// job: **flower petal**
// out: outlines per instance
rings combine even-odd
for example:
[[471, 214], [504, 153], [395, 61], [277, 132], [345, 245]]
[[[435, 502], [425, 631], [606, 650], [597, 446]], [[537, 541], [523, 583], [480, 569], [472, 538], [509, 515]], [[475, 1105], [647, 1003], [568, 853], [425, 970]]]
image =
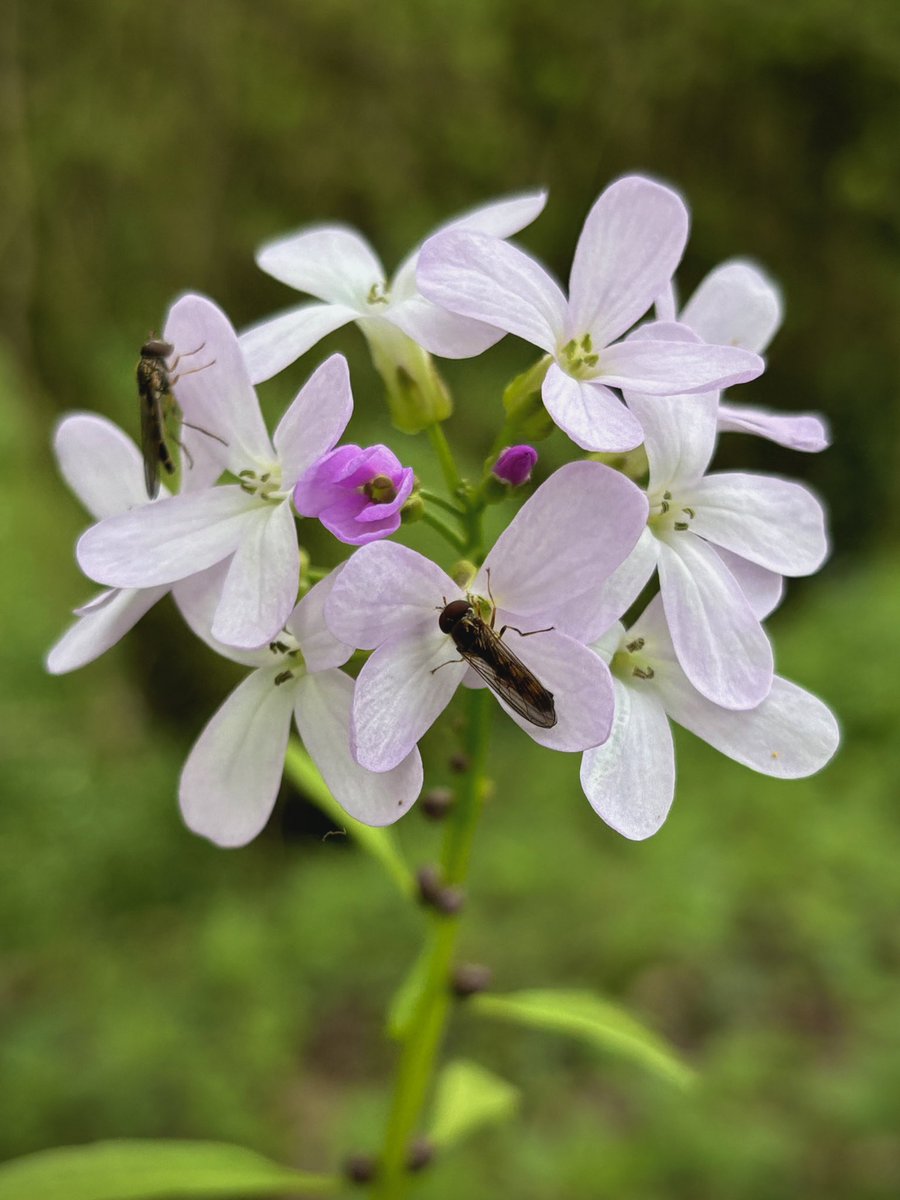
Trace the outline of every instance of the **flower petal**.
[[608, 346], [600, 353], [600, 375], [597, 380], [608, 386], [655, 395], [689, 394], [709, 391], [752, 380], [763, 372], [765, 364], [756, 354], [738, 348], [680, 341], [664, 341], [649, 338], [633, 338]]
[[346, 563], [325, 606], [326, 620], [333, 634], [346, 644], [366, 649], [371, 649], [401, 634], [437, 630], [439, 611], [443, 601], [461, 598], [462, 591], [438, 566], [413, 550], [395, 543], [377, 542], [359, 548]]
[[300, 679], [295, 690], [295, 717], [300, 736], [333, 796], [350, 816], [371, 826], [391, 825], [410, 808], [420, 793], [423, 780], [423, 770], [420, 754], [415, 747], [395, 768], [385, 772], [372, 772], [358, 765], [350, 750], [350, 730], [354, 685], [350, 678], [338, 670], [326, 670]]
[[584, 594], [585, 608], [584, 617], [580, 627], [573, 619], [574, 603], [567, 608], [567, 627], [570, 633], [587, 642], [594, 642], [621, 618], [636, 600], [650, 579], [656, 567], [659, 553], [659, 543], [646, 525], [633, 550], [597, 591]]
[[319, 366], [301, 389], [279, 423], [274, 436], [274, 443], [282, 464], [282, 488], [291, 489], [301, 474], [318, 459], [333, 448], [344, 431], [353, 411], [353, 399], [347, 360], [342, 354], [333, 354]]
[[707, 475], [679, 498], [696, 511], [690, 527], [693, 533], [779, 574], [800, 576], [813, 573], [820, 567], [828, 552], [824, 511], [818, 499], [803, 485], [773, 476], [750, 473], [727, 472]]
[[718, 545], [716, 551], [719, 557], [734, 576], [758, 619], [762, 621], [772, 613], [780, 604], [784, 594], [784, 576], [768, 570]]
[[105, 519], [85, 532], [77, 544], [76, 554], [80, 567], [90, 578], [115, 587], [147, 587], [171, 583], [210, 566], [234, 552], [246, 529], [262, 506], [235, 486], [226, 486], [157, 501], [123, 514]]
[[345, 564], [341, 564], [313, 587], [295, 608], [288, 620], [287, 627], [298, 642], [309, 671], [316, 672], [343, 665], [353, 652], [353, 647], [336, 638], [325, 623], [325, 605]]
[[574, 462], [559, 468], [524, 504], [489, 553], [472, 586], [476, 593], [487, 596], [489, 588], [498, 607], [519, 614], [539, 613], [552, 617], [556, 626], [567, 632], [566, 618], [569, 604], [588, 592], [593, 596], [633, 550], [647, 521], [647, 497], [619, 472], [596, 462]]
[[505, 335], [503, 330], [446, 310], [419, 295], [415, 295], [399, 303], [391, 305], [384, 313], [384, 318], [395, 325], [426, 350], [438, 356], [453, 359], [473, 357], [480, 354], [497, 343]]
[[246, 363], [250, 379], [255, 384], [268, 380], [299, 358], [326, 336], [359, 316], [357, 309], [344, 305], [315, 303], [294, 308], [245, 329], [239, 337], [239, 344]]
[[821, 769], [834, 754], [840, 741], [840, 731], [834, 716], [821, 700], [793, 683], [776, 676], [769, 694], [759, 706], [749, 711], [733, 712], [714, 705], [692, 688], [686, 678], [668, 674], [659, 689], [671, 718], [740, 764], [767, 775], [788, 779], [805, 777]]
[[574, 337], [589, 331], [602, 347], [623, 334], [650, 306], [668, 284], [685, 248], [689, 222], [687, 210], [679, 196], [672, 190], [639, 175], [618, 179], [602, 193], [588, 214], [576, 248], [570, 278], [571, 332]]
[[172, 588], [172, 594], [179, 611], [192, 632], [218, 654], [240, 664], [255, 668], [272, 666], [275, 660], [268, 646], [250, 650], [242, 650], [225, 644], [213, 636], [212, 629], [224, 585], [230, 566], [230, 560], [226, 559], [209, 568], [175, 583]]
[[679, 662], [693, 685], [713, 702], [732, 709], [753, 708], [764, 699], [770, 689], [773, 675], [773, 660], [771, 646], [746, 597], [713, 548], [690, 533], [672, 535], [672, 542], [660, 538], [658, 567], [665, 614]]
[[336, 225], [311, 227], [294, 234], [271, 241], [262, 246], [256, 256], [257, 263], [262, 270], [289, 286], [334, 304], [345, 305], [364, 311], [368, 292], [373, 284], [384, 282], [386, 277], [383, 266], [369, 243], [356, 231], [348, 227]]
[[99, 520], [148, 503], [144, 480], [142, 455], [132, 440], [117, 426], [106, 418], [86, 413], [76, 413], [64, 417], [58, 424], [54, 434], [53, 445], [61, 473], [67, 484], [92, 516]]
[[829, 427], [823, 417], [813, 413], [795, 414], [783, 414], [744, 405], [719, 404], [718, 422], [720, 431], [747, 433], [762, 437], [787, 448], [804, 452], [818, 452], [827, 448], [831, 443]]
[[179, 798], [182, 816], [189, 829], [226, 848], [247, 844], [264, 828], [274, 806], [283, 771], [294, 693], [294, 687], [274, 685], [275, 668], [252, 672], [225, 701], [201, 733], [186, 762], [180, 779]]
[[630, 392], [625, 396], [629, 406], [643, 427], [645, 447], [649, 464], [649, 491], [654, 494], [668, 488], [675, 488], [687, 482], [692, 484], [705, 474], [716, 445], [717, 429], [718, 393], [712, 392], [683, 396], [650, 396]]
[[762, 354], [782, 322], [783, 308], [780, 290], [757, 266], [744, 260], [730, 260], [711, 271], [701, 283], [683, 309], [680, 319], [698, 333], [706, 343], [737, 346]]
[[118, 642], [167, 591], [166, 587], [119, 590], [106, 593], [104, 603], [94, 604], [80, 616], [48, 653], [45, 666], [48, 672], [55, 675], [66, 673], [90, 663]]
[[255, 511], [255, 520], [245, 526], [227, 573], [212, 629], [213, 636], [227, 645], [248, 649], [261, 646], [272, 640], [284, 626], [296, 603], [300, 565], [295, 523], [288, 502], [273, 506], [267, 505]]
[[674, 799], [675, 773], [674, 745], [663, 705], [652, 687], [630, 687], [615, 679], [615, 719], [611, 735], [606, 743], [588, 751], [583, 756], [580, 775], [582, 788], [591, 805], [601, 818], [616, 831], [633, 840], [642, 840], [654, 834], [664, 823]]
[[504, 241], [482, 234], [451, 230], [437, 235], [426, 242], [422, 249], [417, 270], [417, 279], [422, 294], [439, 306], [514, 334], [550, 352], [554, 352], [566, 318], [566, 300], [559, 286], [536, 260]]
[[561, 429], [580, 447], [588, 450], [623, 451], [633, 448], [641, 443], [643, 436], [639, 422], [609, 389], [593, 381], [580, 381], [563, 372], [554, 362], [549, 368], [542, 387], [542, 398], [547, 411], [557, 426]]
[[435, 621], [434, 632], [403, 633], [381, 644], [364, 665], [357, 680], [353, 709], [354, 755], [361, 766], [376, 772], [389, 771], [401, 763], [450, 701], [467, 669], [465, 662], [456, 661], [458, 654], [450, 638], [440, 632]]

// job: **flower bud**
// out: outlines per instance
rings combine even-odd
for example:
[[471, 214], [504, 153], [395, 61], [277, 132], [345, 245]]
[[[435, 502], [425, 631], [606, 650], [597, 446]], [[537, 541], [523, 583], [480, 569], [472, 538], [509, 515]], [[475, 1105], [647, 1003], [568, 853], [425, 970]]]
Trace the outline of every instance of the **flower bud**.
[[400, 513], [402, 524], [409, 524], [421, 520], [424, 515], [426, 506], [425, 502], [422, 497], [418, 492], [414, 492], [409, 498], [403, 506]]
[[407, 1168], [411, 1173], [416, 1173], [422, 1170], [432, 1162], [435, 1152], [435, 1145], [427, 1138], [422, 1136], [415, 1139], [409, 1149], [407, 1160]]
[[448, 813], [454, 803], [455, 797], [452, 789], [445, 787], [434, 787], [423, 794], [419, 804], [422, 811], [429, 820], [436, 821], [442, 820]]
[[492, 468], [492, 473], [494, 477], [511, 487], [518, 487], [529, 481], [534, 467], [538, 459], [538, 455], [534, 448], [528, 445], [522, 444], [505, 448], [498, 457]]
[[503, 392], [503, 404], [506, 414], [506, 428], [511, 434], [526, 437], [532, 442], [549, 436], [555, 426], [543, 405], [541, 393], [543, 382], [552, 361], [551, 356], [546, 355], [530, 368], [513, 379]]
[[451, 990], [456, 997], [462, 999], [484, 991], [490, 986], [493, 976], [491, 968], [482, 964], [468, 963], [458, 965], [453, 971], [451, 978]]

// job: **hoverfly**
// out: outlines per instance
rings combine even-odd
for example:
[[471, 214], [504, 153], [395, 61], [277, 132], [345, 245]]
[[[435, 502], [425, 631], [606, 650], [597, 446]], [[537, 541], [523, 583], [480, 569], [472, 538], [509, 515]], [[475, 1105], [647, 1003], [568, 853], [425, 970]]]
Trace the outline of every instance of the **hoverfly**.
[[[170, 418], [220, 441], [218, 436], [184, 421], [177, 401], [171, 389], [175, 381], [171, 374], [180, 359], [198, 353], [203, 347], [178, 356], [170, 367], [167, 360], [174, 352], [174, 347], [165, 340], [152, 336], [141, 348], [136, 374], [141, 413], [141, 446], [147, 495], [152, 500], [158, 495], [160, 483], [160, 465], [170, 476], [176, 469], [168, 443]], [[192, 466], [191, 456], [184, 446], [171, 434]], [[205, 368], [209, 363], [182, 374], [190, 374]]]
[[[489, 624], [480, 616], [470, 599], [446, 602], [439, 615], [439, 626], [442, 632], [450, 635], [460, 655], [501, 699], [521, 717], [540, 728], [552, 728], [557, 722], [553, 695], [509, 648], [502, 638], [508, 626], [503, 626], [498, 634], [493, 627], [493, 612]], [[531, 635], [515, 629], [523, 637]], [[545, 630], [529, 631], [533, 633], [549, 632]]]

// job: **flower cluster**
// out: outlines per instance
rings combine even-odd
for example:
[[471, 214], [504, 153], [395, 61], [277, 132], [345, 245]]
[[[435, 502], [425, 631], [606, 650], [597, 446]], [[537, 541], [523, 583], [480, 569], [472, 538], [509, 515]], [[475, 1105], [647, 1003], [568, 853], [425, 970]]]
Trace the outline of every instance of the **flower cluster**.
[[[522, 731], [544, 747], [582, 755], [581, 783], [592, 806], [610, 825], [632, 839], [649, 836], [663, 823], [674, 796], [675, 770], [670, 718], [753, 770], [781, 777], [805, 776], [823, 767], [838, 746], [837, 722], [820, 700], [776, 675], [764, 620], [781, 599], [784, 577], [812, 574], [828, 555], [820, 501], [803, 485], [772, 476], [709, 470], [721, 431], [752, 433], [801, 451], [822, 450], [828, 429], [815, 415], [789, 416], [722, 400], [722, 389], [751, 381], [765, 369], [761, 355], [781, 320], [776, 286], [752, 264], [733, 260], [712, 272], [678, 313], [673, 278], [686, 244], [689, 216], [679, 195], [657, 182], [634, 175], [615, 182], [595, 201], [577, 241], [567, 295], [541, 264], [507, 240], [539, 216], [543, 192], [492, 203], [441, 227], [389, 277], [365, 239], [343, 226], [311, 228], [262, 247], [258, 264], [276, 278], [317, 298], [238, 335], [223, 312], [204, 296], [186, 295], [173, 305], [162, 335], [172, 352], [159, 394], [142, 395], [146, 419], [182, 448], [179, 489], [148, 498], [142, 469], [159, 444], [137, 446], [108, 420], [73, 414], [58, 426], [54, 445], [63, 475], [96, 521], [77, 542], [78, 564], [106, 590], [83, 607], [46, 662], [56, 674], [82, 666], [116, 643], [160, 597], [170, 592], [191, 629], [217, 652], [253, 669], [203, 730], [181, 774], [180, 803], [188, 826], [222, 845], [243, 845], [264, 827], [278, 791], [291, 721], [338, 803], [363, 823], [388, 825], [411, 807], [423, 785], [418, 743], [460, 686], [487, 688]], [[388, 446], [341, 442], [354, 409], [348, 364], [337, 354], [318, 364], [269, 437], [254, 389], [349, 321], [360, 325], [384, 382], [393, 423], [408, 432], [430, 429], [448, 484], [447, 496], [425, 490]], [[439, 423], [451, 414], [450, 396], [431, 359], [481, 355], [508, 332], [538, 347], [541, 357], [500, 416], [497, 442], [480, 480], [461, 480]], [[555, 425], [573, 443], [571, 460], [534, 488], [490, 549], [481, 544], [481, 512], [526, 492], [539, 457], [529, 442]], [[297, 518], [316, 518], [339, 542], [359, 548], [331, 572], [314, 567], [300, 548]], [[445, 536], [453, 554], [445, 568], [389, 537], [421, 518]], [[598, 451], [633, 465], [638, 446], [646, 469], [615, 470]]]

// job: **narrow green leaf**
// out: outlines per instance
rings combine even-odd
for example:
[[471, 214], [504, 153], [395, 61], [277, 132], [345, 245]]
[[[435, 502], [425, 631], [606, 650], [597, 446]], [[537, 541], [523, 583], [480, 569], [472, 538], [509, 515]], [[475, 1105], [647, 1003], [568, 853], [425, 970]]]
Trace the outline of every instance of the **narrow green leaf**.
[[558, 991], [550, 989], [536, 989], [503, 995], [483, 995], [472, 997], [467, 1006], [482, 1016], [570, 1035], [635, 1061], [682, 1088], [694, 1082], [694, 1073], [660, 1037], [649, 1030], [622, 1008], [587, 991]]
[[518, 1108], [520, 1093], [518, 1089], [476, 1063], [464, 1060], [457, 1060], [446, 1065], [439, 1078], [433, 1108], [433, 1114], [429, 1137], [437, 1146], [447, 1147], [457, 1143], [479, 1128], [511, 1118]]
[[391, 829], [366, 825], [349, 816], [335, 800], [318, 770], [302, 746], [292, 740], [288, 746], [286, 758], [286, 773], [309, 797], [316, 805], [358, 842], [362, 849], [379, 862], [404, 896], [412, 898], [415, 894], [415, 883], [412, 873], [404, 859]]
[[226, 1143], [141, 1140], [115, 1140], [80, 1146], [52, 1149], [0, 1164], [0, 1200], [189, 1200], [198, 1196], [211, 1200], [275, 1196], [308, 1196], [336, 1193], [341, 1182], [337, 1177], [313, 1175], [281, 1166], [248, 1149]]
[[432, 955], [430, 946], [426, 946], [414, 961], [411, 967], [395, 992], [389, 1004], [386, 1021], [388, 1035], [394, 1040], [399, 1041], [405, 1040], [417, 1005], [427, 986], [428, 980], [428, 970]]

